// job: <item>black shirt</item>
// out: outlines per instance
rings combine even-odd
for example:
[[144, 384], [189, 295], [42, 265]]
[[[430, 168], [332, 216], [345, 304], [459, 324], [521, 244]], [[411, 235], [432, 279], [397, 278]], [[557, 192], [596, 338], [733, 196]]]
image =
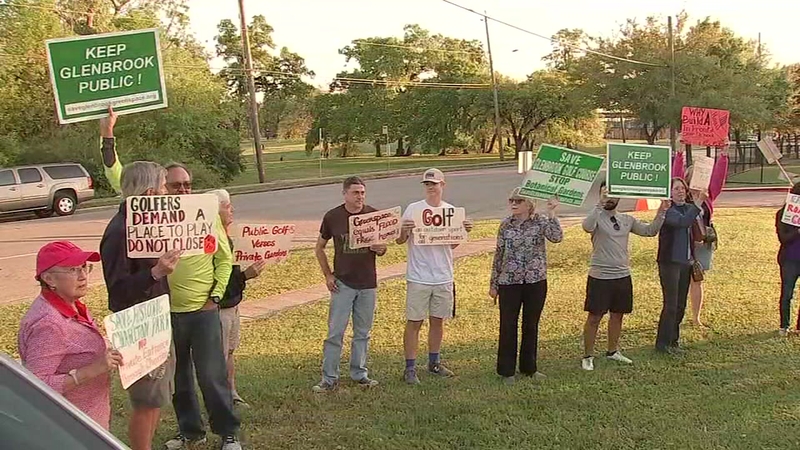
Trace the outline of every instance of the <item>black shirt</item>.
[[326, 240], [333, 238], [334, 244], [334, 276], [343, 283], [353, 289], [373, 289], [377, 287], [377, 280], [375, 262], [376, 254], [368, 248], [349, 249], [349, 218], [354, 215], [358, 215], [378, 211], [366, 204], [360, 212], [353, 214], [346, 210], [344, 204], [325, 213], [320, 229], [320, 236]]

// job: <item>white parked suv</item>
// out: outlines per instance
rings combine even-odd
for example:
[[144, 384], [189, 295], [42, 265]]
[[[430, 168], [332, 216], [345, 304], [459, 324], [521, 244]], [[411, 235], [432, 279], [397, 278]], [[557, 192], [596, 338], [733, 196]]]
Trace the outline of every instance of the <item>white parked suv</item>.
[[79, 203], [94, 197], [93, 181], [84, 167], [76, 163], [54, 163], [8, 168], [0, 168], [0, 214], [30, 211], [41, 217], [48, 217], [55, 213], [60, 216], [65, 216], [73, 214]]

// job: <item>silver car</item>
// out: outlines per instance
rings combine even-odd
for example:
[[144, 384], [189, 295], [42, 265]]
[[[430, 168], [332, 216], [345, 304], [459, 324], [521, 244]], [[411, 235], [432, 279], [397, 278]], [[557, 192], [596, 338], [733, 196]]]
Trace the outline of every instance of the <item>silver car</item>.
[[75, 163], [53, 163], [0, 169], [0, 213], [34, 212], [38, 217], [48, 217], [55, 213], [60, 216], [67, 216], [74, 213], [79, 203], [93, 198], [94, 194], [93, 181], [84, 167]]
[[57, 449], [66, 450], [130, 450], [127, 446], [19, 364], [8, 355], [0, 351], [0, 438], [0, 448], [6, 449], [45, 450]]

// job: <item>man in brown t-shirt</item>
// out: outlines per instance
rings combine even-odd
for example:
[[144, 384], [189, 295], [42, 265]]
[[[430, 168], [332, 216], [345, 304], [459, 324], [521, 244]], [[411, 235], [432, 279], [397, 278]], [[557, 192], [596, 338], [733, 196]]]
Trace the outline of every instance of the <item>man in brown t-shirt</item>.
[[[369, 339], [374, 318], [377, 282], [375, 256], [383, 256], [386, 251], [386, 245], [373, 245], [367, 248], [351, 249], [349, 243], [349, 216], [373, 212], [377, 210], [365, 204], [366, 192], [364, 182], [358, 177], [353, 176], [346, 179], [343, 184], [344, 203], [326, 213], [321, 224], [319, 237], [315, 249], [315, 253], [326, 280], [326, 284], [331, 294], [328, 325], [328, 334], [323, 346], [322, 381], [313, 387], [314, 392], [322, 393], [335, 390], [338, 384], [340, 363], [343, 339], [351, 314], [353, 318], [353, 336], [351, 348], [350, 368], [351, 376], [361, 386], [367, 388], [376, 386], [378, 381], [368, 378], [366, 363]], [[325, 250], [327, 243], [332, 237], [334, 241], [334, 271], [331, 270]]]

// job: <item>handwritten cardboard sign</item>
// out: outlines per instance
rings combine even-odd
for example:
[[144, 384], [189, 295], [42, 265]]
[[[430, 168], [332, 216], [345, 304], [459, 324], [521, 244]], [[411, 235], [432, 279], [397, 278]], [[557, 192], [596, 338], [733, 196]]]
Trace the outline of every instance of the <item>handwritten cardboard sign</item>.
[[466, 218], [464, 208], [448, 207], [440, 207], [436, 208], [426, 208], [416, 211], [414, 217], [414, 221], [416, 226], [413, 231], [414, 245], [440, 245], [459, 244], [467, 241], [467, 233], [464, 227], [464, 222]]
[[359, 215], [350, 216], [349, 221], [349, 248], [354, 249], [368, 247], [372, 245], [385, 244], [395, 240], [400, 234], [402, 211], [400, 206], [392, 208]]
[[730, 112], [725, 110], [691, 107], [683, 107], [681, 115], [681, 141], [686, 144], [705, 146], [722, 146], [726, 145], [728, 141]]
[[789, 193], [786, 198], [786, 205], [783, 213], [782, 220], [783, 223], [800, 227], [800, 195], [797, 195]]
[[234, 264], [238, 264], [246, 268], [258, 261], [265, 261], [268, 265], [279, 263], [287, 258], [291, 249], [295, 231], [295, 224], [237, 224], [234, 229]]
[[714, 159], [706, 156], [695, 156], [692, 166], [692, 174], [689, 188], [708, 192], [714, 165]]
[[165, 294], [161, 296], [109, 315], [105, 317], [104, 322], [107, 335], [113, 346], [122, 354], [124, 364], [118, 367], [123, 390], [127, 388], [147, 374], [156, 370], [166, 361], [169, 355], [172, 335], [171, 326], [169, 295]]
[[126, 207], [127, 253], [129, 258], [156, 258], [171, 250], [183, 250], [183, 256], [187, 256], [216, 253], [218, 243], [214, 225], [219, 213], [219, 199], [214, 195], [198, 194], [196, 195], [136, 196], [127, 198]]
[[768, 137], [765, 137], [757, 143], [757, 146], [769, 164], [774, 164], [780, 160], [783, 155], [774, 143], [772, 139]]

